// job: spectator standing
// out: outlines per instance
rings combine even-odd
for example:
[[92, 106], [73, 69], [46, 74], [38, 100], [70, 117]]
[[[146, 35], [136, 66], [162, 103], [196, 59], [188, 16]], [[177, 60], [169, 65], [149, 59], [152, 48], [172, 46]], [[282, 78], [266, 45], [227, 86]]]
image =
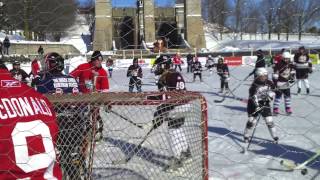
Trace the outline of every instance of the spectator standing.
[[3, 42], [4, 50], [4, 54], [9, 55], [9, 48], [11, 44], [8, 36], [6, 36]]

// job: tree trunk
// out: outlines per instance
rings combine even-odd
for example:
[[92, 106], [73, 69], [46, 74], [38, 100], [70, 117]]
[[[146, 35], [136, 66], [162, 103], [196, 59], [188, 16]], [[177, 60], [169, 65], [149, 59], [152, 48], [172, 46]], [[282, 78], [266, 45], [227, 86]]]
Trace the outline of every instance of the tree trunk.
[[302, 31], [302, 18], [303, 17], [299, 16], [299, 23], [298, 21], [299, 27], [298, 26], [299, 35], [299, 41], [301, 41]]

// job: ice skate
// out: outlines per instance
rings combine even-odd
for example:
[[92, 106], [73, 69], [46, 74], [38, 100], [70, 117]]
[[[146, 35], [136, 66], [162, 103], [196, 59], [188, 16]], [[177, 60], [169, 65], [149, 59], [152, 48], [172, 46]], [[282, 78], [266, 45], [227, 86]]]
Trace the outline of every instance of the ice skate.
[[273, 111], [273, 115], [275, 116], [279, 115], [280, 111], [279, 112], [279, 108], [274, 108]]
[[292, 110], [289, 106], [289, 108], [286, 108], [286, 111], [287, 115], [291, 115], [292, 114]]

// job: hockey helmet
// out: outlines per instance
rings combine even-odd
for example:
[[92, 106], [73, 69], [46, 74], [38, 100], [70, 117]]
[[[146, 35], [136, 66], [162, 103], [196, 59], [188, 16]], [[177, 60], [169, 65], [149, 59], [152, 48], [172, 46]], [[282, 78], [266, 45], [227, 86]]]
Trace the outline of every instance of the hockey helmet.
[[268, 72], [266, 68], [257, 68], [255, 72], [256, 77], [263, 76], [267, 76], [268, 74]]
[[291, 59], [291, 55], [290, 52], [284, 52], [282, 55], [283, 59]]
[[134, 63], [138, 64], [138, 58], [134, 58], [133, 60], [133, 64], [136, 64]]
[[98, 60], [96, 59], [103, 60], [103, 57], [100, 51], [96, 50], [97, 51], [94, 51], [91, 57], [91, 61]]
[[256, 51], [256, 54], [259, 55], [263, 55], [263, 51], [260, 49]]
[[223, 57], [219, 55], [217, 58], [218, 58], [218, 63], [220, 64], [224, 63], [224, 58]]
[[12, 64], [13, 66], [16, 65], [20, 65], [20, 62], [18, 61], [14, 61]]
[[62, 56], [55, 52], [51, 52], [53, 53], [48, 53], [45, 57], [46, 70], [52, 73], [53, 72], [61, 72], [64, 68], [64, 60]]

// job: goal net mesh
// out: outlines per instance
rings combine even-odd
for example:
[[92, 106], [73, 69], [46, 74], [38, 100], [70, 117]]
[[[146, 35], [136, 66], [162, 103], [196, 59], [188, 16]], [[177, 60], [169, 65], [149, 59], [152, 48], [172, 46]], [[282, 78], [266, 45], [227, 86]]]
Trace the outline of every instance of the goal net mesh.
[[[71, 179], [207, 179], [208, 172], [207, 121], [206, 101], [199, 93], [185, 92], [183, 93], [141, 93], [137, 94], [127, 93], [109, 93], [105, 94], [48, 96], [50, 101], [54, 104], [54, 108], [57, 114], [60, 132], [57, 144], [60, 163], [63, 170], [63, 177]], [[153, 128], [156, 123], [157, 127]]]

